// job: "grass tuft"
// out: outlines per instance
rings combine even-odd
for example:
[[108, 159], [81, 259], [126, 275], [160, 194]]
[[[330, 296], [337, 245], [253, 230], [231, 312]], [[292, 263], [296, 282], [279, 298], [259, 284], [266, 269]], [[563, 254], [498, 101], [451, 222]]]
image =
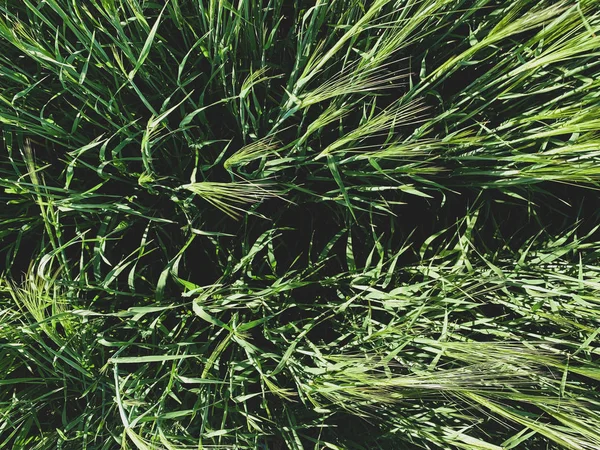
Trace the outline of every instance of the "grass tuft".
[[340, 449], [592, 450], [600, 448], [600, 250], [598, 190], [600, 186], [600, 5], [598, 0], [268, 0], [264, 1], [136, 0], [0, 0], [0, 448], [31, 450]]

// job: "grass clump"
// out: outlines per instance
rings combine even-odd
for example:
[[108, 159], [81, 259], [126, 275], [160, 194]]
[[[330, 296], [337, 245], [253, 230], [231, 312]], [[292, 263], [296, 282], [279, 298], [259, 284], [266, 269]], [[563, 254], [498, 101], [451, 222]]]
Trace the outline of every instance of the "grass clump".
[[2, 372], [0, 396], [0, 447], [20, 449], [447, 449], [595, 449], [600, 447], [599, 337], [600, 257], [597, 190], [600, 186], [600, 5], [597, 0], [450, 0], [228, 1], [54, 0], [0, 0], [0, 274], [0, 340]]

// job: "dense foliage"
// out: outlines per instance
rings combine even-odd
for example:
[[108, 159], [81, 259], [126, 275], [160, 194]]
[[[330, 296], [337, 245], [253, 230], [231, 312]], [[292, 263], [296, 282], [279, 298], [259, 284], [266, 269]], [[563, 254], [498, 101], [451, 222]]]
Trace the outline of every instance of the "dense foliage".
[[0, 448], [33, 449], [487, 449], [600, 449], [600, 240], [598, 216], [600, 177], [600, 0], [155, 0], [0, 0], [0, 365]]

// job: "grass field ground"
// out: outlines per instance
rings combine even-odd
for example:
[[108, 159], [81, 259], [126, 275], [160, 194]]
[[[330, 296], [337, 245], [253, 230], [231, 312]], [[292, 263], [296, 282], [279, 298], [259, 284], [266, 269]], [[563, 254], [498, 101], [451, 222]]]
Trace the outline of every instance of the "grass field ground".
[[600, 2], [596, 0], [86, 0], [0, 0], [0, 449], [82, 449], [288, 449], [551, 449], [594, 450], [600, 448]]

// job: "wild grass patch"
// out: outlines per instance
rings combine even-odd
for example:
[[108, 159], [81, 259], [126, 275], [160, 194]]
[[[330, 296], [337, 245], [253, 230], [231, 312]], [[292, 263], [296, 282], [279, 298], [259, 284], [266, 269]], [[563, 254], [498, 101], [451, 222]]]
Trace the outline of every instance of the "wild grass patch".
[[600, 6], [597, 0], [532, 1], [528, 0], [221, 1], [63, 0], [0, 0], [0, 351], [0, 447], [20, 449], [272, 449], [595, 449], [600, 447], [599, 341], [600, 243], [598, 232], [600, 158]]

